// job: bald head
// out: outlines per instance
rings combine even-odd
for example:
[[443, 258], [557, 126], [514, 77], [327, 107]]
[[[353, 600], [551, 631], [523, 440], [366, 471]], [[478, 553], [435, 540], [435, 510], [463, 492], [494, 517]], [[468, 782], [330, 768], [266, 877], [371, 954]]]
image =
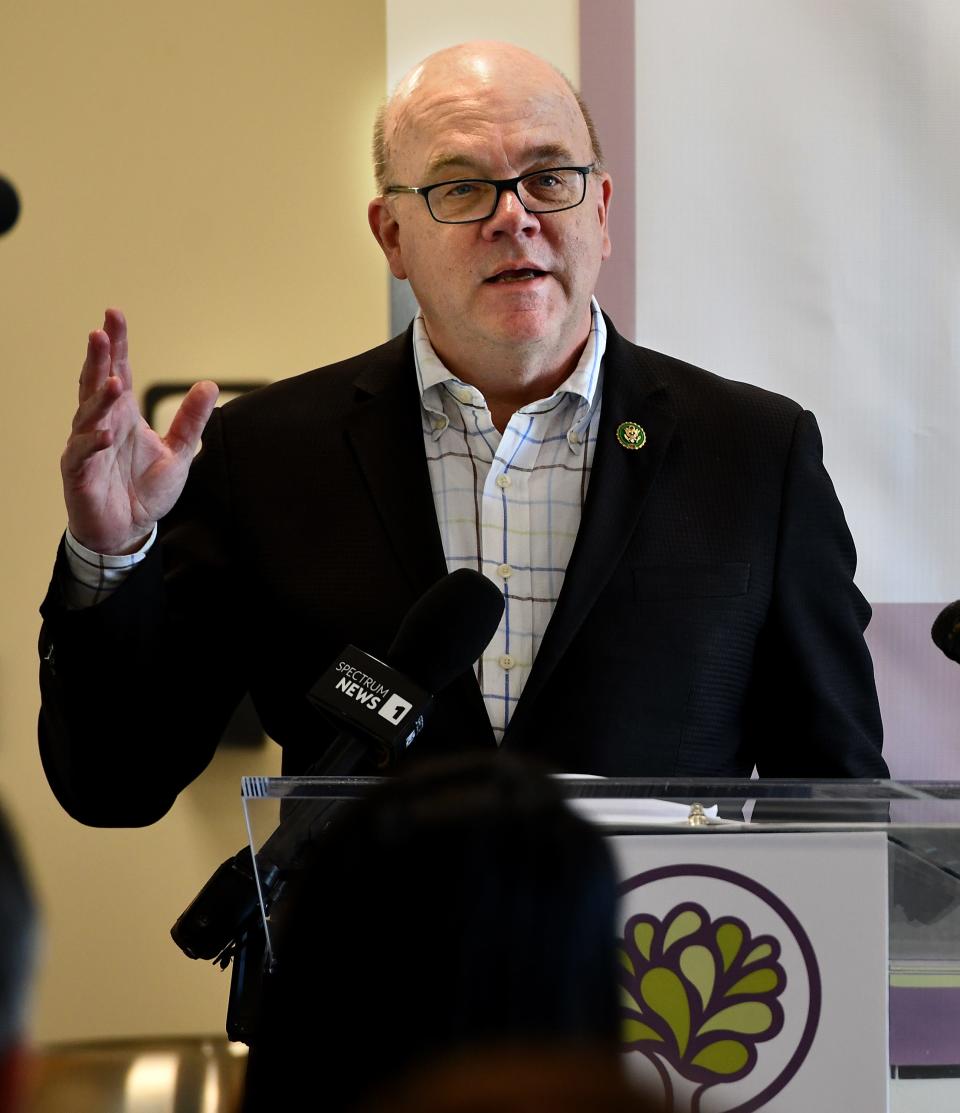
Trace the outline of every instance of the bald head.
[[393, 178], [397, 152], [415, 133], [424, 113], [437, 112], [454, 101], [468, 113], [471, 105], [497, 96], [515, 104], [520, 112], [533, 96], [552, 96], [558, 109], [570, 112], [572, 126], [583, 128], [597, 167], [602, 167], [602, 151], [592, 118], [580, 95], [565, 76], [539, 56], [516, 45], [493, 41], [474, 41], [447, 48], [429, 56], [410, 70], [401, 80], [390, 98], [377, 114], [373, 139], [373, 162], [378, 192], [382, 193]]
[[[395, 278], [409, 280], [431, 344], [446, 368], [481, 389], [501, 430], [510, 414], [527, 401], [547, 397], [572, 368], [590, 333], [592, 297], [603, 260], [610, 252], [607, 216], [612, 187], [609, 176], [595, 165], [599, 153], [579, 101], [566, 79], [546, 61], [514, 45], [475, 41], [436, 53], [407, 73], [386, 106], [378, 130], [379, 194], [368, 205], [368, 221]], [[472, 203], [485, 188], [477, 182], [500, 183], [491, 212], [465, 220], [438, 220], [433, 205]], [[563, 186], [571, 203], [550, 208]], [[548, 203], [526, 203], [539, 189]]]

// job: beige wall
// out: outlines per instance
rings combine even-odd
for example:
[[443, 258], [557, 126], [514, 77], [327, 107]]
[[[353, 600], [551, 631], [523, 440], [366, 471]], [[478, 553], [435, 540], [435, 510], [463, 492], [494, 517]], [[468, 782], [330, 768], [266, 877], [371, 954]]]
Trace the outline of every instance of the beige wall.
[[[98, 325], [105, 304], [122, 305], [130, 321], [137, 384], [194, 378], [254, 379], [284, 376], [371, 346], [387, 335], [385, 270], [365, 224], [365, 202], [372, 190], [368, 153], [369, 122], [385, 86], [385, 15], [382, 0], [354, 0], [348, 5], [302, 0], [143, 3], [95, 0], [83, 5], [60, 2], [6, 5], [0, 42], [0, 103], [5, 107], [0, 172], [15, 181], [24, 202], [20, 224], [0, 241], [0, 358], [4, 399], [0, 445], [4, 620], [0, 626], [0, 793], [19, 824], [45, 907], [47, 936], [34, 1030], [39, 1040], [222, 1031], [228, 976], [183, 958], [167, 937], [170, 925], [212, 870], [242, 843], [238, 776], [275, 768], [275, 755], [224, 753], [161, 823], [143, 831], [86, 830], [62, 814], [44, 783], [35, 748], [37, 608], [63, 522], [57, 462], [71, 417], [86, 331]], [[102, 699], [110, 699], [110, 661], [104, 661]]]
[[486, 0], [482, 3], [468, 6], [440, 3], [436, 0], [386, 0], [387, 30], [387, 85], [391, 90], [406, 71], [429, 53], [468, 39], [496, 39], [515, 43], [539, 54], [561, 70], [575, 84], [579, 79], [579, 0], [529, 0], [525, 4], [512, 0]]

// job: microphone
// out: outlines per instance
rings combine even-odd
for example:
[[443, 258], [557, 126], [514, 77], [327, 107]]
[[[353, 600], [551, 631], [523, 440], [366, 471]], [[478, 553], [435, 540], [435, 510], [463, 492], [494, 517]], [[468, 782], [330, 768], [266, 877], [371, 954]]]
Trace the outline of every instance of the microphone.
[[6, 179], [0, 176], [0, 236], [11, 229], [17, 221], [20, 210], [20, 203], [18, 195], [13, 185]]
[[931, 628], [931, 635], [932, 639], [939, 649], [950, 659], [956, 663], [960, 663], [960, 599], [949, 604], [938, 614]]
[[[346, 726], [347, 734], [341, 734], [321, 760], [324, 764], [339, 751], [358, 755], [353, 767], [368, 756], [372, 745], [377, 753], [381, 768], [407, 748], [421, 731], [435, 695], [475, 663], [495, 633], [504, 609], [502, 593], [485, 577], [471, 569], [459, 569], [436, 582], [410, 609], [401, 624], [387, 653], [388, 664], [348, 645], [307, 693], [308, 700], [335, 723]], [[326, 776], [311, 766], [306, 775]]]
[[[461, 568], [438, 581], [409, 609], [387, 654], [389, 665], [349, 645], [311, 688], [307, 698], [326, 715], [346, 725], [323, 756], [306, 770], [305, 776], [349, 775], [374, 752], [383, 766], [403, 752], [421, 730], [433, 703], [433, 696], [474, 664], [497, 630], [504, 607], [503, 597], [496, 585], [476, 571]], [[297, 865], [303, 853], [328, 824], [334, 801], [303, 798], [287, 802], [280, 822], [254, 859], [248, 846], [220, 866], [170, 930], [173, 939], [189, 958], [223, 959], [258, 909], [257, 875], [265, 902], [274, 893], [284, 873]]]

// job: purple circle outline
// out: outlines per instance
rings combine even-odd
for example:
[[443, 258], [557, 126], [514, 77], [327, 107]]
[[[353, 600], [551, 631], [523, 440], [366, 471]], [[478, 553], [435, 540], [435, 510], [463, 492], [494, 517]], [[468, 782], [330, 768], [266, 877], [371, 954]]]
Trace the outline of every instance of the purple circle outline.
[[759, 1108], [770, 1098], [781, 1091], [794, 1076], [809, 1053], [819, 1022], [822, 1000], [821, 982], [817, 960], [810, 940], [796, 916], [779, 897], [755, 880], [733, 870], [702, 864], [692, 864], [679, 866], [664, 866], [635, 875], [619, 885], [621, 897], [634, 890], [652, 882], [671, 877], [702, 876], [724, 881], [748, 890], [775, 910], [794, 935], [807, 969], [810, 993], [808, 1016], [796, 1050], [781, 1073], [758, 1095], [731, 1109], [726, 1113], [752, 1113]]

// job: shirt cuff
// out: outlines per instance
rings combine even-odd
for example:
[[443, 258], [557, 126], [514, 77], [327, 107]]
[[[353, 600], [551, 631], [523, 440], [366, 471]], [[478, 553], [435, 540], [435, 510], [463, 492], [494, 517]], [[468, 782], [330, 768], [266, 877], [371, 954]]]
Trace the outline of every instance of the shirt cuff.
[[63, 598], [68, 609], [82, 609], [96, 605], [122, 585], [136, 566], [143, 561], [156, 539], [158, 530], [156, 524], [150, 535], [138, 551], [130, 554], [118, 555], [99, 554], [83, 546], [72, 534], [68, 528], [65, 533], [65, 556], [69, 575], [63, 583]]

